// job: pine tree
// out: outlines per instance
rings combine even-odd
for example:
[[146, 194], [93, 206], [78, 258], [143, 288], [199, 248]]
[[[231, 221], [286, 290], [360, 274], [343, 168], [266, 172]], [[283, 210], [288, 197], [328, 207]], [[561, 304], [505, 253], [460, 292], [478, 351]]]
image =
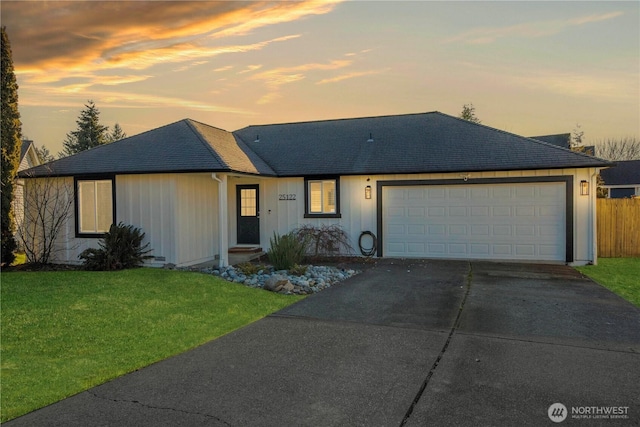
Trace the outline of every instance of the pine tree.
[[14, 237], [15, 225], [13, 214], [12, 205], [14, 190], [14, 181], [20, 161], [21, 141], [21, 123], [18, 108], [18, 85], [15, 77], [10, 44], [5, 27], [1, 27], [1, 34], [1, 153], [1, 236], [1, 257], [0, 264], [9, 266], [15, 259], [14, 251], [17, 247]]
[[126, 138], [127, 136], [118, 123], [116, 123], [113, 128], [112, 132], [108, 135], [108, 138], [107, 138], [109, 142], [113, 142]]
[[108, 127], [100, 124], [99, 119], [100, 112], [92, 100], [89, 100], [85, 107], [81, 112], [76, 122], [78, 127], [75, 131], [67, 133], [65, 141], [63, 143], [63, 150], [60, 156], [69, 156], [110, 142], [108, 134]]
[[45, 145], [40, 146], [42, 147], [35, 147], [38, 158], [41, 163], [46, 163], [55, 160], [54, 156], [53, 156]]

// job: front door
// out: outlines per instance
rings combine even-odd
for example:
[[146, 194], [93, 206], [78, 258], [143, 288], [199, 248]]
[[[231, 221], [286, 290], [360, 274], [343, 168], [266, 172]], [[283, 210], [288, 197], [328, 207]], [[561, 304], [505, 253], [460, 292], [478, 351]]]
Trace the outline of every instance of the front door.
[[259, 185], [238, 185], [236, 190], [237, 210], [237, 244], [260, 244], [259, 211]]

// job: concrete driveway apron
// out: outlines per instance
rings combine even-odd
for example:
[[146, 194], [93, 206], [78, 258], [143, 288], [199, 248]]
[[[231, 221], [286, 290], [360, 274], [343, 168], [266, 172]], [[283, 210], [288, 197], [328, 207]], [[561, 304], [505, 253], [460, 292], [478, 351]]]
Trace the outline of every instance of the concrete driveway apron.
[[550, 405], [559, 401], [571, 411], [573, 407], [626, 407], [627, 419], [566, 419], [563, 423], [581, 425], [617, 424], [632, 425], [640, 423], [640, 385], [640, 310], [566, 267], [453, 261], [381, 261], [364, 269], [363, 273], [268, 317], [193, 350], [137, 371], [7, 423], [11, 426], [93, 425], [276, 426], [534, 425], [553, 424], [547, 414]]

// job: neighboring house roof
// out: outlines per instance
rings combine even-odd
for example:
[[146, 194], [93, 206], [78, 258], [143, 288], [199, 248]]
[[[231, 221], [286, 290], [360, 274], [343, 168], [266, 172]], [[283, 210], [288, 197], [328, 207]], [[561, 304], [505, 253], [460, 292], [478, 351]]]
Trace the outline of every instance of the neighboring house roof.
[[[539, 136], [535, 136], [531, 138], [561, 147], [567, 149], [571, 149], [571, 134], [566, 133], [564, 134], [559, 134]], [[584, 153], [591, 156], [595, 156], [595, 146], [589, 146], [581, 145], [573, 148], [573, 151], [580, 152]]]
[[615, 167], [608, 168], [601, 171], [600, 175], [603, 180], [605, 185], [628, 185], [633, 186], [640, 185], [640, 160], [631, 160], [629, 161], [620, 161], [616, 162]]
[[188, 119], [67, 157], [27, 171], [29, 176], [64, 176], [113, 173], [117, 174], [208, 171], [213, 172], [235, 172], [277, 176], [292, 176], [454, 172], [533, 169], [549, 169], [610, 166], [609, 162], [538, 141], [460, 119], [437, 112], [428, 113], [268, 125], [250, 126], [232, 133]]
[[19, 171], [25, 170], [40, 164], [40, 160], [36, 151], [36, 148], [32, 140], [23, 139], [21, 142], [21, 149], [20, 160], [18, 168], [18, 172]]
[[563, 148], [570, 149], [571, 134], [567, 133], [563, 134], [557, 134], [551, 135], [537, 136], [529, 137], [531, 138], [561, 147]]

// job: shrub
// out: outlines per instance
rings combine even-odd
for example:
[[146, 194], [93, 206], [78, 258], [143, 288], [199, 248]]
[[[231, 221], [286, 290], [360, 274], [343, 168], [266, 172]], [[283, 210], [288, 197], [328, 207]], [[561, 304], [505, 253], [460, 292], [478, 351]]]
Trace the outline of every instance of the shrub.
[[309, 266], [308, 265], [304, 265], [294, 264], [289, 270], [289, 274], [297, 276], [301, 276], [305, 275]]
[[306, 224], [293, 231], [299, 239], [308, 239], [309, 243], [310, 254], [314, 257], [325, 256], [331, 256], [339, 254], [343, 252], [349, 254], [353, 252], [353, 249], [349, 242], [349, 237], [339, 224], [314, 226], [310, 224]]
[[264, 265], [260, 264], [255, 264], [248, 262], [243, 262], [245, 263], [238, 264], [235, 268], [239, 270], [246, 276], [251, 276], [255, 274], [258, 274], [259, 271], [267, 269]]
[[116, 225], [113, 224], [110, 229], [104, 236], [99, 243], [100, 249], [89, 248], [82, 252], [78, 257], [83, 260], [83, 267], [88, 270], [100, 270], [104, 271], [140, 267], [145, 260], [153, 257], [146, 255], [152, 250], [148, 249], [149, 243], [142, 246], [142, 242], [145, 235], [140, 229], [132, 226], [120, 223]]
[[273, 265], [276, 270], [289, 270], [293, 265], [301, 263], [306, 253], [307, 242], [306, 238], [299, 239], [294, 233], [290, 233], [280, 236], [276, 232], [270, 241], [270, 248], [267, 253], [269, 260]]

